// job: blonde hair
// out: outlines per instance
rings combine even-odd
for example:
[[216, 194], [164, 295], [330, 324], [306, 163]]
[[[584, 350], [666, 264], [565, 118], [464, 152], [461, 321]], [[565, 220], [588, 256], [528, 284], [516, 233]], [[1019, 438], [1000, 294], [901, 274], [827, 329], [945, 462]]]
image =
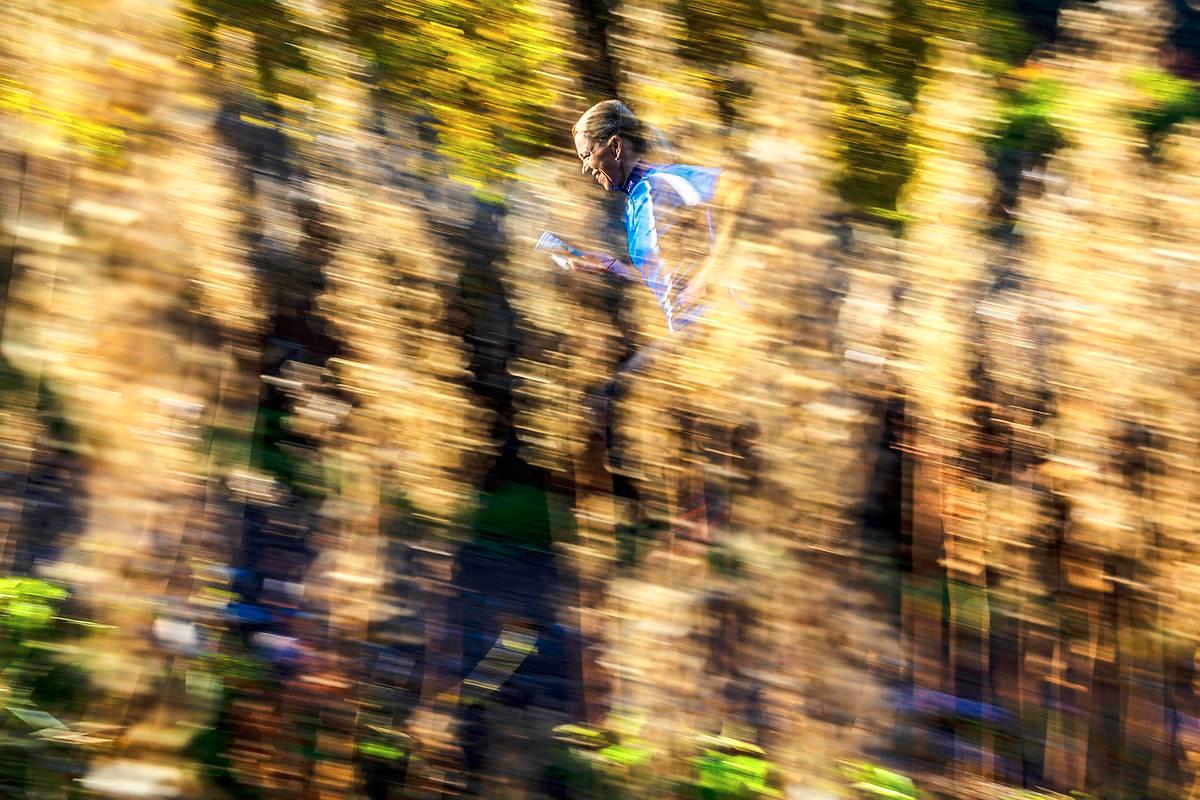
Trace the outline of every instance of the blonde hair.
[[604, 141], [615, 135], [620, 137], [628, 143], [637, 154], [644, 154], [649, 146], [647, 129], [626, 105], [616, 99], [609, 99], [596, 104], [587, 110], [571, 128], [572, 136], [581, 132], [588, 141], [594, 144]]

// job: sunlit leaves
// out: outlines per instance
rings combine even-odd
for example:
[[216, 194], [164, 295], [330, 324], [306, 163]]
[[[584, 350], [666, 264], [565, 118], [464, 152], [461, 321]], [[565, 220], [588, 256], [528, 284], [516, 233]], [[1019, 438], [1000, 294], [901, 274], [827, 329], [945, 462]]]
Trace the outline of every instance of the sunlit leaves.
[[22, 634], [28, 634], [40, 631], [49, 626], [53, 620], [56, 612], [56, 605], [67, 597], [67, 591], [43, 580], [31, 578], [2, 578], [0, 582], [0, 626]]
[[1063, 110], [1064, 85], [1052, 79], [1018, 73], [1013, 76], [1020, 82], [1002, 92], [997, 121], [987, 148], [992, 158], [999, 158], [1006, 152], [1016, 152], [1039, 157], [1049, 156], [1066, 143], [1059, 124]]
[[196, 46], [205, 56], [215, 61], [230, 55], [222, 46], [220, 28], [245, 30], [251, 38], [248, 56], [254, 63], [246, 65], [258, 80], [241, 88], [262, 93], [265, 97], [278, 99], [280, 95], [307, 96], [302, 82], [288, 79], [290, 74], [307, 71], [310, 59], [300, 45], [305, 33], [304, 27], [287, 6], [278, 0], [194, 0], [188, 11]]
[[554, 69], [562, 50], [543, 8], [531, 0], [512, 3], [483, 0], [467, 3], [449, 1], [376, 3], [366, 0], [350, 0], [343, 5], [350, 39], [367, 52], [378, 71], [378, 85], [388, 96], [411, 109], [429, 114], [439, 135], [438, 148], [452, 160], [456, 174], [478, 188], [511, 178], [518, 158], [546, 150], [552, 137], [548, 114], [557, 94]]
[[1161, 70], [1141, 68], [1131, 71], [1129, 78], [1138, 91], [1138, 102], [1130, 110], [1137, 125], [1146, 136], [1151, 150], [1168, 134], [1172, 127], [1200, 113], [1200, 96], [1192, 82]]
[[746, 88], [733, 77], [737, 66], [749, 61], [751, 48], [754, 38], [771, 25], [770, 12], [764, 0], [750, 0], [746, 2], [727, 2], [723, 0], [676, 0], [675, 9], [682, 23], [677, 45], [681, 56], [700, 69], [722, 112], [729, 121], [734, 113], [735, 103], [743, 98]]
[[903, 0], [868, 2], [866, 12], [852, 7], [833, 6], [823, 23], [838, 34], [829, 65], [833, 82], [833, 120], [836, 132], [840, 171], [835, 179], [835, 188], [850, 205], [871, 217], [894, 223], [901, 221], [896, 209], [896, 198], [913, 171], [909, 145], [910, 117], [917, 92], [918, 74], [926, 47], [913, 4]]
[[124, 152], [126, 133], [120, 128], [54, 105], [14, 80], [0, 77], [0, 113], [15, 115], [30, 121], [44, 134], [51, 138], [73, 146], [87, 156], [104, 163], [112, 163], [118, 160]]
[[891, 90], [884, 78], [866, 72], [843, 78], [835, 97], [833, 119], [839, 133], [837, 149], [840, 170], [835, 179], [835, 186], [845, 200], [870, 216], [889, 222], [900, 222], [901, 216], [896, 210], [897, 196], [913, 172], [913, 158], [907, 146], [910, 129], [908, 104]]

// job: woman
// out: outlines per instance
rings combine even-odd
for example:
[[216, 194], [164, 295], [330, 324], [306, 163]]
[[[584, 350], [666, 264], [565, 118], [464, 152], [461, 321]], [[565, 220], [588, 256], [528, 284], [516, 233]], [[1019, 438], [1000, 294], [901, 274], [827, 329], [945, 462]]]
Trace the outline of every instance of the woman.
[[[637, 489], [624, 476], [622, 450], [614, 435], [612, 408], [626, 377], [646, 364], [660, 349], [681, 344], [695, 329], [677, 337], [704, 314], [707, 288], [713, 283], [715, 236], [710, 204], [714, 196], [720, 171], [699, 166], [653, 164], [647, 160], [649, 131], [619, 100], [606, 100], [588, 109], [571, 129], [584, 176], [589, 174], [605, 191], [620, 191], [626, 195], [625, 224], [627, 236], [628, 262], [602, 254], [580, 254], [567, 260], [571, 269], [612, 273], [644, 283], [654, 294], [672, 336], [658, 345], [647, 347], [620, 363], [608, 383], [589, 397], [587, 411], [593, 436], [603, 437], [609, 469], [620, 480], [620, 494], [637, 499]], [[679, 487], [680, 521], [690, 530], [698, 529], [701, 541], [707, 539], [705, 490], [689, 481]]]
[[648, 130], [622, 102], [608, 99], [586, 110], [572, 129], [575, 147], [581, 161], [583, 174], [592, 176], [605, 191], [621, 191], [627, 196], [625, 214], [629, 263], [601, 254], [585, 254], [568, 260], [573, 269], [616, 273], [624, 278], [643, 281], [653, 293], [666, 318], [668, 329], [672, 334], [683, 330], [703, 313], [702, 296], [712, 270], [709, 258], [715, 238], [710, 209], [720, 170], [684, 165], [657, 165], [646, 162]]

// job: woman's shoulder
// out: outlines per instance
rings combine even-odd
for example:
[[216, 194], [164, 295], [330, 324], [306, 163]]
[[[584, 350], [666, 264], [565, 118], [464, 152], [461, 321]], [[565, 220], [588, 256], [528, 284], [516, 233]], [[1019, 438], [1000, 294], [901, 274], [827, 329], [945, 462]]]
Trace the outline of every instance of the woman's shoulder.
[[712, 201], [720, 174], [720, 169], [684, 164], [669, 164], [667, 165], [651, 165], [642, 176], [637, 187], [653, 196], [656, 202], [666, 201], [673, 205], [697, 205]]

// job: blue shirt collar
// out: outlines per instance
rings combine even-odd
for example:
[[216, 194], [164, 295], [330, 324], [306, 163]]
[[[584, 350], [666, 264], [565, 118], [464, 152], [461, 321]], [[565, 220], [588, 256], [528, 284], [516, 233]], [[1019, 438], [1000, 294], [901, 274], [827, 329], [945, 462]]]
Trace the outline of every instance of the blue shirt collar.
[[632, 170], [627, 178], [620, 188], [628, 196], [634, 187], [641, 181], [650, 168], [644, 161], [639, 160]]

